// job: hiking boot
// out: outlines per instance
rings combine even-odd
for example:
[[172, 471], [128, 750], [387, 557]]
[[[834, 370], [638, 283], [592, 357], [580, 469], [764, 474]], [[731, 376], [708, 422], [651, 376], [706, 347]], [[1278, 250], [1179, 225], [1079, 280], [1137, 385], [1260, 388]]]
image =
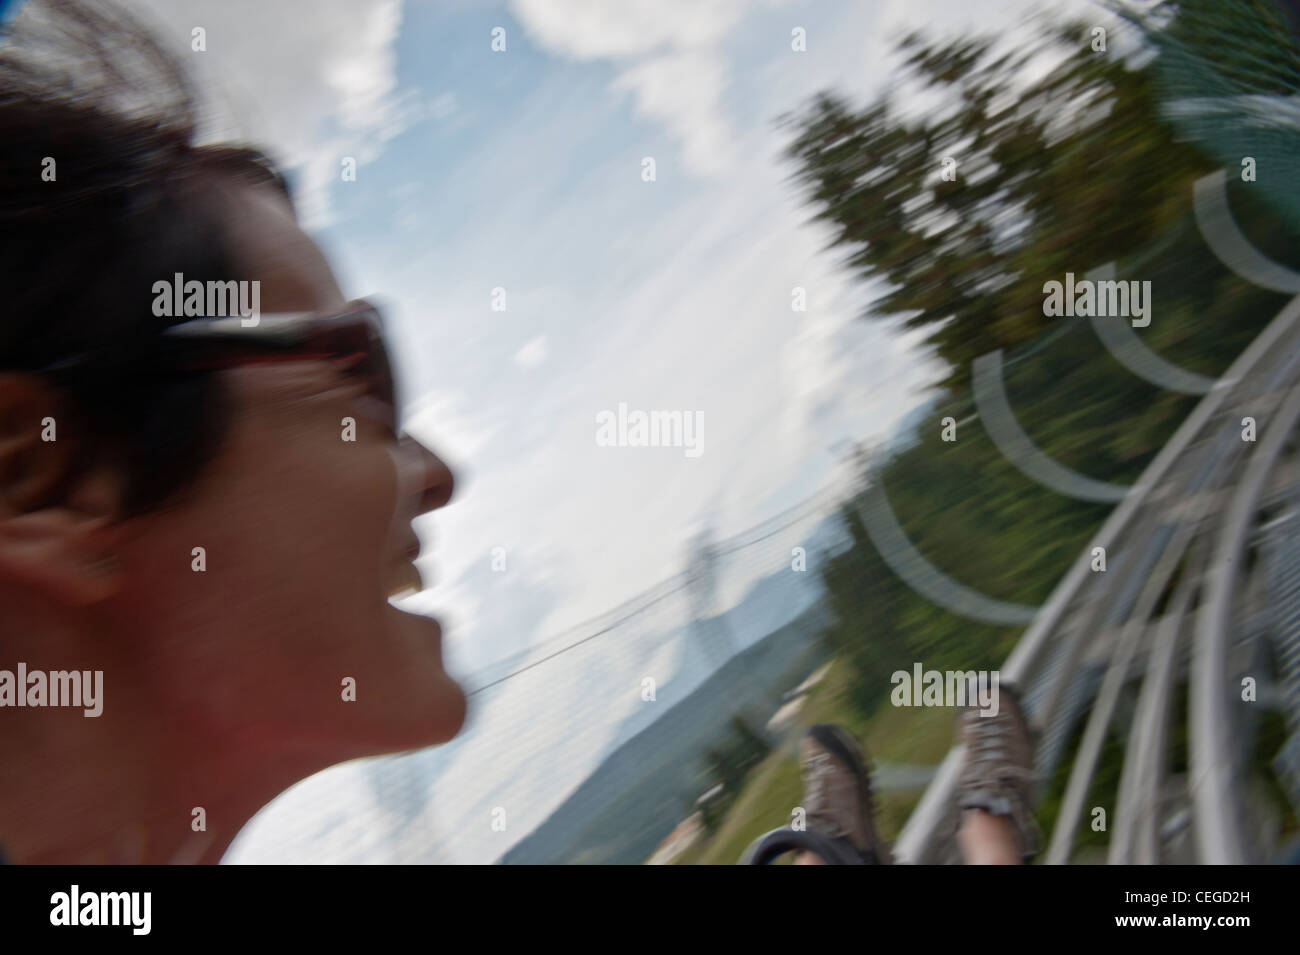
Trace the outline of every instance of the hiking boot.
[[959, 716], [959, 733], [965, 748], [965, 756], [958, 782], [958, 805], [961, 810], [980, 809], [1007, 819], [1016, 831], [1024, 859], [1028, 861], [1040, 849], [1041, 833], [1032, 812], [1035, 739], [1015, 691], [1006, 685], [999, 687], [997, 714], [983, 716], [979, 707], [967, 706]]
[[807, 730], [799, 744], [804, 784], [804, 805], [808, 829], [823, 834], [848, 845], [865, 864], [892, 864], [893, 858], [889, 846], [879, 838], [874, 822], [870, 777], [865, 755], [856, 740], [842, 727], [832, 724], [818, 724]]

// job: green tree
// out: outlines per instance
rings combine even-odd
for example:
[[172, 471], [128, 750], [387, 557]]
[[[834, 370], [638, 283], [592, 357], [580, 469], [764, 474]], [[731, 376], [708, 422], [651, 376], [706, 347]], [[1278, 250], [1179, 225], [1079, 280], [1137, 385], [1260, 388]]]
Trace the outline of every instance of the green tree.
[[[1039, 21], [1038, 41], [1006, 53], [992, 35], [937, 43], [914, 31], [899, 42], [901, 89], [940, 107], [917, 117], [898, 107], [899, 92], [886, 93], [859, 110], [831, 92], [818, 95], [805, 115], [785, 118], [795, 134], [788, 151], [817, 218], [835, 227], [832, 246], [845, 252], [847, 264], [865, 281], [883, 284], [887, 291], [869, 306], [866, 317], [929, 330], [928, 341], [950, 368], [948, 384], [965, 382], [971, 360], [990, 349], [1012, 347], [1037, 336], [1043, 329], [1043, 283], [1141, 250], [1186, 215], [1193, 181], [1212, 167], [1204, 158], [1179, 145], [1160, 116], [1149, 70], [1132, 69], [1120, 58], [1092, 50], [1086, 23], [1051, 26]], [[1043, 57], [1059, 61], [1039, 80], [1027, 80]]]
[[[991, 349], [1004, 348], [1004, 382], [1017, 418], [1036, 444], [1063, 465], [1102, 480], [1131, 484], [1196, 400], [1161, 391], [1119, 366], [1084, 321], [1066, 325], [1042, 315], [1043, 282], [1116, 260], [1122, 277], [1150, 279], [1159, 298], [1158, 320], [1142, 332], [1147, 344], [1181, 366], [1216, 376], [1285, 302], [1286, 297], [1250, 286], [1225, 269], [1207, 248], [1192, 211], [1193, 181], [1213, 166], [1166, 125], [1151, 64], [1138, 68], [1091, 49], [1084, 25], [1039, 26], [1040, 46], [1007, 54], [989, 36], [938, 42], [914, 32], [900, 41], [904, 80], [936, 107], [905, 112], [890, 93], [859, 109], [829, 92], [816, 97], [803, 117], [785, 117], [794, 137], [789, 151], [815, 217], [834, 226], [833, 242], [858, 277], [886, 290], [864, 317], [924, 329], [948, 368], [932, 414], [919, 425], [916, 442], [861, 461], [864, 480], [881, 483], [910, 541], [943, 572], [988, 595], [1030, 605], [1041, 604], [1110, 507], [1066, 498], [1025, 478], [988, 438], [968, 390], [970, 361]], [[1018, 628], [987, 626], [956, 617], [906, 587], [875, 550], [858, 516], [859, 498], [843, 514], [853, 547], [828, 562], [822, 576], [835, 621], [822, 636], [856, 671], [851, 700], [868, 716], [890, 689], [889, 674], [917, 660], [936, 669], [994, 667], [1017, 638]], [[1261, 250], [1284, 262], [1293, 259], [1299, 238], [1248, 185], [1229, 188], [1235, 219]], [[940, 441], [940, 419], [964, 421], [957, 442]], [[1057, 56], [1054, 66], [1041, 74], [1030, 71], [1035, 56]], [[943, 179], [944, 158], [957, 159], [955, 180]], [[1179, 39], [1177, 19], [1168, 37]]]

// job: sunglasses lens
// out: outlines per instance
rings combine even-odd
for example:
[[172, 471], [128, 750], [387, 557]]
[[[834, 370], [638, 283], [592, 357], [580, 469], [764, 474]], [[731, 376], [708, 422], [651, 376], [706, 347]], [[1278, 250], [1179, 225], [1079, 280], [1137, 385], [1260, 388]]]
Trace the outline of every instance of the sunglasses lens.
[[400, 399], [380, 313], [369, 303], [359, 303], [355, 308], [330, 316], [310, 315], [265, 319], [260, 327], [253, 329], [225, 324], [215, 331], [212, 322], [202, 321], [177, 324], [165, 332], [170, 352], [169, 368], [185, 371], [208, 370], [307, 357], [318, 360], [331, 359], [347, 365], [350, 374], [366, 381], [372, 394], [387, 410], [390, 428], [397, 433]]
[[375, 334], [372, 338], [370, 356], [374, 371], [375, 383], [380, 397], [392, 411], [394, 432], [397, 430], [398, 406], [397, 388], [386, 344], [381, 334]]
[[397, 389], [389, 353], [383, 334], [382, 321], [377, 311], [369, 309], [358, 315], [354, 329], [357, 350], [365, 355], [364, 373], [368, 376], [375, 395], [391, 410], [393, 431], [397, 431], [398, 403]]

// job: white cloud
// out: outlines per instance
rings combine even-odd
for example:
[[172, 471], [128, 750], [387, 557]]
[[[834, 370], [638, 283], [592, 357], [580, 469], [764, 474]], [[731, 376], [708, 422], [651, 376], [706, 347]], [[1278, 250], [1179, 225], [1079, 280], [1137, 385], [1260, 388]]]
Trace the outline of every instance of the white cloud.
[[428, 112], [431, 117], [438, 120], [447, 119], [457, 111], [459, 105], [456, 95], [451, 92], [444, 92], [430, 101], [428, 105]]
[[514, 354], [514, 362], [521, 367], [528, 368], [534, 368], [545, 362], [548, 354], [546, 335], [539, 335], [526, 343]]
[[738, 23], [748, 3], [744, 0], [715, 0], [705, 3], [694, 0], [620, 0], [616, 4], [598, 0], [514, 0], [510, 9], [539, 44], [552, 51], [578, 59], [628, 58], [647, 54], [665, 46], [679, 49], [713, 45]]
[[691, 174], [713, 177], [734, 167], [733, 130], [724, 110], [723, 97], [728, 84], [728, 68], [717, 47], [737, 25], [750, 4], [747, 0], [718, 0], [709, 4], [690, 0], [625, 0], [616, 4], [589, 0], [515, 0], [511, 9], [539, 45], [553, 53], [579, 60], [611, 60], [621, 64], [632, 62], [614, 81], [614, 89], [632, 90], [639, 113], [660, 123], [681, 146], [683, 164]]
[[621, 74], [614, 82], [615, 89], [628, 89], [634, 92], [639, 112], [659, 122], [681, 145], [683, 162], [689, 172], [705, 176], [721, 173], [733, 167], [736, 155], [734, 147], [735, 135], [722, 107], [722, 101], [727, 82], [726, 69], [719, 56], [704, 52], [691, 51], [665, 55], [643, 62]]
[[[441, 97], [427, 107], [417, 90], [399, 90], [395, 47], [402, 21], [402, 0], [281, 0], [273, 5], [256, 0], [228, 0], [220, 4], [163, 0], [142, 0], [149, 21], [161, 38], [195, 74], [210, 111], [203, 133], [208, 140], [241, 140], [262, 145], [294, 172], [300, 215], [308, 227], [319, 228], [330, 219], [330, 188], [340, 180], [341, 158], [351, 155], [361, 166], [377, 158], [388, 141], [425, 116], [444, 114], [450, 105]], [[206, 52], [191, 51], [191, 30], [198, 25], [206, 29]]]
[[499, 430], [497, 426], [488, 423], [466, 411], [458, 398], [451, 394], [430, 388], [422, 391], [421, 396], [403, 409], [404, 428], [407, 432], [451, 461], [469, 461], [479, 457]]

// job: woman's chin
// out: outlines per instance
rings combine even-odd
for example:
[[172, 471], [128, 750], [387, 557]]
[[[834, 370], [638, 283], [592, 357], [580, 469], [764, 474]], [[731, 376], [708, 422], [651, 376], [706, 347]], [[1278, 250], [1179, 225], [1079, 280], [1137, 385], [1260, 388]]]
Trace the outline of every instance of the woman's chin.
[[468, 701], [464, 689], [443, 669], [442, 630], [439, 621], [432, 617], [406, 612], [390, 606], [389, 610], [393, 615], [389, 623], [400, 632], [399, 642], [408, 658], [400, 672], [393, 672], [393, 682], [388, 689], [389, 703], [400, 710], [402, 725], [410, 729], [411, 737], [404, 748], [418, 748], [447, 742], [459, 733], [467, 719]]

